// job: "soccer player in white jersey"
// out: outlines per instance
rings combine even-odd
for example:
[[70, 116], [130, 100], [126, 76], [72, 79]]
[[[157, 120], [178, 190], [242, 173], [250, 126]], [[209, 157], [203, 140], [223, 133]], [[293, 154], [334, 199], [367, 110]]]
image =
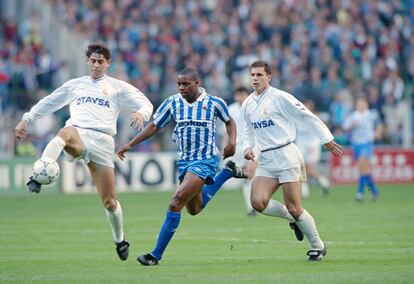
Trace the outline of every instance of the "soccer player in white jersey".
[[356, 201], [362, 201], [364, 197], [365, 186], [368, 186], [371, 191], [373, 201], [377, 199], [379, 192], [372, 178], [371, 174], [370, 159], [372, 156], [374, 148], [374, 142], [381, 137], [383, 128], [377, 111], [369, 109], [369, 105], [367, 99], [362, 97], [356, 99], [356, 110], [347, 117], [343, 124], [344, 131], [351, 131], [351, 143], [353, 147], [354, 157], [358, 164], [360, 174], [356, 196]]
[[161, 228], [155, 248], [151, 253], [141, 255], [137, 259], [142, 265], [149, 266], [158, 265], [167, 246], [179, 225], [181, 217], [181, 211], [184, 206], [191, 215], [197, 215], [211, 198], [204, 199], [204, 191], [210, 184], [214, 184], [215, 174], [220, 163], [219, 152], [215, 144], [216, 122], [218, 118], [224, 122], [230, 139], [223, 151], [223, 159], [234, 155], [236, 143], [237, 130], [234, 120], [230, 117], [226, 103], [220, 98], [208, 94], [200, 85], [199, 75], [194, 68], [185, 68], [177, 74], [178, 93], [169, 97], [163, 102], [154, 115], [152, 122], [146, 126], [144, 130], [116, 152], [121, 160], [125, 160], [125, 153], [137, 144], [147, 139], [164, 127], [172, 120], [177, 123], [173, 133], [179, 148], [177, 161], [180, 184], [169, 204], [165, 220]]
[[[256, 143], [261, 152], [258, 161], [258, 167], [253, 181], [251, 199], [253, 208], [265, 215], [284, 218], [289, 220], [291, 226], [295, 231], [298, 240], [303, 239], [303, 234], [307, 237], [310, 243], [310, 249], [307, 253], [310, 261], [320, 261], [326, 253], [326, 248], [319, 235], [313, 217], [301, 206], [301, 190], [300, 182], [306, 179], [305, 165], [302, 155], [296, 144], [292, 143], [295, 139], [296, 131], [296, 124], [301, 124], [311, 128], [320, 139], [327, 150], [338, 156], [342, 155], [342, 147], [335, 142], [331, 133], [321, 120], [312, 113], [300, 102], [290, 94], [269, 85], [272, 76], [270, 66], [264, 61], [254, 61], [250, 66], [250, 77], [254, 92], [244, 101], [241, 112], [246, 121], [246, 127], [244, 133], [244, 150], [245, 158], [249, 160], [255, 160], [253, 148]], [[280, 185], [282, 185], [285, 205], [271, 198]]]
[[[113, 159], [115, 147], [113, 137], [116, 133], [116, 123], [120, 110], [124, 108], [133, 110], [131, 125], [136, 125], [137, 129], [142, 129], [145, 121], [149, 120], [154, 107], [144, 94], [128, 83], [110, 77], [105, 74], [111, 62], [111, 53], [105, 45], [100, 43], [95, 43], [88, 46], [86, 53], [87, 61], [90, 71], [90, 75], [70, 80], [57, 89], [49, 95], [43, 98], [28, 112], [24, 114], [22, 119], [15, 129], [15, 134], [18, 139], [23, 139], [26, 135], [28, 124], [36, 120], [46, 116], [69, 104], [70, 117], [66, 122], [65, 127], [59, 130], [58, 134], [51, 140], [43, 151], [42, 158], [50, 158], [56, 161], [63, 150], [68, 160], [82, 159], [86, 162], [104, 207], [106, 216], [111, 226], [114, 240], [119, 258], [123, 261], [127, 259], [129, 250], [129, 243], [125, 240], [121, 205], [117, 200], [115, 194], [115, 177]], [[31, 177], [27, 185], [30, 192], [39, 193], [41, 189], [41, 185]]]
[[[251, 205], [250, 199], [252, 179], [255, 173], [257, 165], [256, 161], [249, 161], [244, 159], [243, 148], [243, 139], [241, 130], [245, 128], [245, 121], [240, 112], [242, 104], [247, 97], [248, 97], [250, 93], [247, 88], [243, 87], [237, 87], [233, 92], [234, 103], [230, 104], [228, 107], [230, 115], [234, 120], [238, 129], [236, 143], [236, 151], [233, 157], [231, 157], [231, 160], [236, 163], [237, 167], [246, 169], [247, 179], [242, 180], [242, 187], [243, 195], [246, 207], [246, 212], [248, 216], [256, 216], [256, 211]], [[222, 144], [225, 144], [227, 136], [223, 135], [223, 139]]]
[[[295, 142], [299, 148], [304, 158], [306, 168], [306, 172], [308, 177], [313, 177], [318, 183], [323, 190], [324, 194], [328, 194], [330, 190], [330, 182], [328, 178], [319, 172], [317, 168], [317, 164], [319, 163], [321, 156], [321, 142], [318, 136], [313, 132], [311, 128], [298, 124], [296, 130], [296, 138]], [[309, 198], [310, 194], [309, 186], [307, 181], [303, 181], [301, 185], [301, 191], [303, 199]], [[303, 102], [304, 105], [309, 111], [314, 112], [315, 108], [314, 102], [310, 100], [307, 100]]]

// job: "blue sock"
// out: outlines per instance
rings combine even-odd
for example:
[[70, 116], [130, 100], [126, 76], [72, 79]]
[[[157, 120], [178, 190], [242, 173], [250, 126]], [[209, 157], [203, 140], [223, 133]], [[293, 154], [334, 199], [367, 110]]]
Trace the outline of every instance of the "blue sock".
[[204, 208], [217, 192], [226, 181], [232, 177], [233, 177], [233, 174], [231, 170], [227, 169], [222, 169], [219, 173], [215, 178], [215, 180], [214, 184], [204, 186], [202, 192], [202, 208]]
[[378, 190], [371, 176], [372, 175], [367, 175], [367, 184], [368, 186], [371, 190], [372, 194], [376, 195], [377, 193], [378, 195]]
[[180, 222], [181, 214], [182, 213], [178, 212], [167, 211], [166, 216], [166, 218], [160, 231], [155, 249], [151, 253], [153, 256], [159, 260], [161, 260], [163, 254], [165, 249], [173, 236]]
[[362, 194], [364, 194], [365, 188], [365, 186], [368, 182], [368, 176], [366, 175], [361, 175], [359, 179], [358, 188], [358, 189], [357, 193]]

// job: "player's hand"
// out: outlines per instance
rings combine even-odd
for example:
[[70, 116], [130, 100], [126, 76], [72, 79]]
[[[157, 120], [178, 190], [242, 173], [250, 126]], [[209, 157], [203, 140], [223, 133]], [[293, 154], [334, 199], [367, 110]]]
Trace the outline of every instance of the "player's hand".
[[20, 140], [26, 138], [27, 134], [27, 130], [28, 124], [25, 120], [21, 120], [17, 126], [15, 128], [15, 135], [18, 140]]
[[255, 160], [255, 156], [254, 152], [251, 148], [247, 148], [244, 153], [244, 158], [247, 160], [255, 161], [253, 160]]
[[231, 143], [229, 144], [224, 148], [223, 153], [223, 159], [225, 159], [229, 157], [234, 155], [236, 146], [234, 146], [236, 145]]
[[138, 130], [142, 130], [144, 126], [144, 120], [142, 114], [140, 112], [136, 112], [132, 114], [131, 115], [131, 120], [130, 127], [134, 127]]
[[117, 155], [120, 159], [120, 160], [124, 161], [126, 157], [125, 154], [126, 152], [130, 151], [132, 147], [128, 144], [121, 146], [117, 151]]
[[333, 154], [338, 157], [342, 156], [343, 151], [343, 147], [335, 142], [334, 140], [331, 141], [323, 145], [327, 150]]

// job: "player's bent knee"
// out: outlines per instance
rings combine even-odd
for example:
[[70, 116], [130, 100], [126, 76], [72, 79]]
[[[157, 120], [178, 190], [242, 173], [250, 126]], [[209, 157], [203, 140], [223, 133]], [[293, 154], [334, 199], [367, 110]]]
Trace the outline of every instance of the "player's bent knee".
[[111, 212], [116, 210], [117, 206], [117, 204], [116, 199], [112, 198], [106, 198], [105, 200], [104, 198], [103, 204], [105, 208], [109, 211], [111, 211]]
[[187, 207], [187, 211], [190, 215], [194, 216], [200, 213], [201, 211], [201, 207], [200, 209], [190, 208], [192, 209], [188, 208]]
[[298, 219], [302, 213], [303, 212], [303, 208], [299, 206], [292, 205], [288, 205], [286, 206], [290, 215], [296, 219]]
[[267, 205], [266, 202], [263, 201], [251, 200], [251, 205], [256, 211], [261, 212], [265, 209]]
[[184, 206], [183, 202], [178, 198], [173, 198], [173, 201], [172, 199], [169, 205], [169, 211], [172, 211], [177, 212], [181, 211]]

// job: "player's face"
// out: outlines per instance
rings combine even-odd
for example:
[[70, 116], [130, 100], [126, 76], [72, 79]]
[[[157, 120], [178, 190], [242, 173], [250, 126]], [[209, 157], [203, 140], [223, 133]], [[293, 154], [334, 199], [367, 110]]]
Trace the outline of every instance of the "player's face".
[[183, 98], [187, 100], [189, 102], [193, 102], [198, 98], [199, 94], [199, 82], [198, 80], [194, 80], [191, 76], [187, 75], [178, 75], [177, 78], [177, 83], [179, 91]]
[[94, 53], [93, 52], [89, 58], [88, 58], [87, 62], [89, 66], [90, 70], [90, 74], [92, 78], [96, 79], [100, 78], [105, 75], [110, 64], [110, 61], [109, 61], [105, 58], [103, 54]]
[[251, 81], [253, 88], [257, 94], [260, 94], [269, 87], [270, 82], [271, 78], [271, 75], [267, 75], [265, 71], [264, 67], [255, 67], [250, 69], [250, 75]]

